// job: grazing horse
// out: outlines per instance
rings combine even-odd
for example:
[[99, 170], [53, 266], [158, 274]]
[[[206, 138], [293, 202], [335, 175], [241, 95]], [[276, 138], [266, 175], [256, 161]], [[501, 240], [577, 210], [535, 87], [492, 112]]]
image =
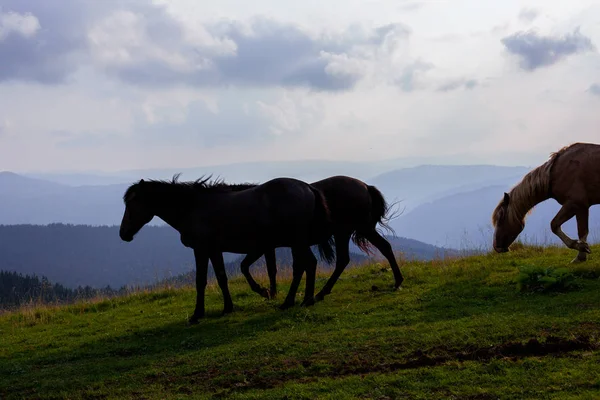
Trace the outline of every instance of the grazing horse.
[[[509, 193], [505, 193], [492, 215], [492, 222], [495, 228], [493, 240], [493, 248], [500, 253], [509, 251], [509, 247], [524, 229], [526, 216], [536, 205], [550, 198], [554, 199], [562, 206], [551, 222], [551, 230], [567, 247], [579, 251], [571, 263], [584, 262], [591, 250], [587, 242], [589, 217], [589, 207], [600, 203], [600, 145], [589, 143], [574, 143], [552, 153], [546, 162], [529, 172]], [[574, 216], [576, 217], [579, 241], [572, 239], [562, 231], [561, 226]]]
[[[395, 280], [395, 290], [400, 287], [404, 279], [395, 258], [391, 244], [381, 235], [376, 231], [377, 222], [390, 230], [392, 229], [385, 223], [388, 206], [384, 197], [376, 187], [368, 185], [360, 180], [346, 176], [334, 176], [316, 182], [310, 183], [324, 194], [331, 213], [333, 225], [336, 253], [336, 263], [335, 270], [320, 292], [315, 297], [316, 301], [323, 300], [325, 295], [330, 294], [334, 285], [350, 261], [349, 250], [349, 244], [350, 238], [362, 250], [371, 255], [370, 244], [374, 245], [387, 259], [392, 269]], [[270, 284], [270, 289], [263, 288], [253, 279], [248, 268], [263, 254], [248, 255], [241, 261], [241, 270], [252, 290], [267, 298], [276, 296], [276, 261], [274, 248], [270, 248], [264, 253]], [[245, 188], [253, 186], [249, 184]]]
[[303, 305], [314, 304], [314, 287], [317, 261], [309, 246], [317, 244], [322, 258], [331, 263], [333, 257], [331, 219], [325, 198], [321, 192], [307, 183], [291, 178], [277, 178], [246, 190], [237, 190], [221, 182], [208, 182], [211, 177], [190, 182], [177, 182], [177, 174], [172, 181], [142, 180], [130, 186], [124, 194], [125, 209], [120, 228], [120, 236], [123, 241], [130, 242], [136, 233], [156, 215], [179, 232], [182, 245], [193, 249], [196, 263], [196, 287], [197, 295], [195, 311], [189, 321], [192, 325], [204, 316], [204, 296], [207, 279], [208, 260], [211, 260], [219, 286], [224, 296], [224, 314], [233, 311], [233, 303], [229, 292], [222, 253], [261, 254], [274, 247], [291, 247], [293, 258], [293, 280], [287, 297], [280, 308], [285, 309], [294, 305], [296, 293], [303, 274], [306, 269], [306, 287]]

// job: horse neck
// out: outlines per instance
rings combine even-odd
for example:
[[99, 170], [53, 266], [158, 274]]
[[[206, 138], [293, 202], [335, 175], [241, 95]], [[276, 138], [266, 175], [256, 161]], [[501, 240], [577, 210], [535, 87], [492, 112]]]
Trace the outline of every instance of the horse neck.
[[187, 217], [190, 213], [192, 208], [190, 204], [186, 204], [187, 202], [173, 200], [171, 201], [164, 201], [159, 205], [157, 207], [154, 214], [163, 220], [175, 229], [179, 231], [183, 229], [188, 218]]
[[177, 210], [168, 210], [166, 211], [161, 211], [154, 214], [159, 217], [169, 225], [175, 229], [179, 231], [183, 228], [183, 220], [181, 213]]
[[510, 212], [512, 212], [515, 218], [520, 221], [524, 220], [527, 215], [535, 206], [549, 198], [549, 193], [546, 186], [527, 187], [528, 184], [522, 182], [513, 188], [509, 194], [511, 198], [510, 205]]

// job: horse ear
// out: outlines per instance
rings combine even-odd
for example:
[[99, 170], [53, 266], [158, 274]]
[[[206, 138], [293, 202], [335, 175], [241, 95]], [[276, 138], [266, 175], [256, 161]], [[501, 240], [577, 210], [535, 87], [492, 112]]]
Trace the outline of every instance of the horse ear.
[[145, 182], [144, 179], [141, 179], [139, 183], [142, 184], [146, 183]]
[[503, 204], [504, 206], [508, 206], [510, 201], [510, 196], [506, 192], [504, 193]]

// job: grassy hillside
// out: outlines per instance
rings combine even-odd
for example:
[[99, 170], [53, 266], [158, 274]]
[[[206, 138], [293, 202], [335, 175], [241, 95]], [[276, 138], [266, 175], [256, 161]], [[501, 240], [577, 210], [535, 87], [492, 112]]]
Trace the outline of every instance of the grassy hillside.
[[[185, 326], [194, 304], [194, 289], [141, 293], [124, 298], [53, 308], [26, 309], [0, 316], [0, 398], [148, 398], [232, 398], [236, 399], [393, 398], [459, 398], [463, 399], [546, 398], [592, 399], [600, 393], [600, 247], [596, 246], [589, 262], [583, 266], [568, 265], [574, 254], [561, 248], [524, 248], [505, 255], [494, 254], [454, 260], [409, 263], [401, 266], [406, 278], [404, 290], [392, 292], [392, 272], [378, 264], [347, 269], [327, 300], [310, 308], [296, 307], [285, 312], [279, 311], [289, 277], [281, 276], [280, 296], [274, 301], [266, 301], [250, 291], [242, 278], [230, 281], [236, 312], [221, 318], [222, 300], [218, 288], [213, 285], [208, 289], [207, 318], [194, 326]], [[519, 278], [519, 270], [541, 268]], [[545, 270], [566, 265], [567, 270]]]

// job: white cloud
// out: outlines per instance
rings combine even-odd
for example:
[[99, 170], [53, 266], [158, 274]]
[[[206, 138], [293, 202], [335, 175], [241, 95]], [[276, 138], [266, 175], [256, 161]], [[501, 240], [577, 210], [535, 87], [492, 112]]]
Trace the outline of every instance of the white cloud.
[[[139, 65], [150, 64], [154, 62], [162, 63], [176, 71], [187, 73], [202, 69], [212, 68], [211, 60], [203, 57], [196, 58], [189, 55], [181, 54], [179, 46], [173, 49], [157, 44], [154, 39], [148, 34], [149, 24], [143, 15], [124, 10], [119, 10], [97, 23], [89, 30], [88, 35], [92, 53], [96, 60], [106, 67], [111, 68], [129, 67]], [[209, 42], [209, 46], [214, 44]], [[198, 44], [199, 40], [194, 41]]]
[[160, 123], [167, 123], [177, 125], [184, 123], [188, 117], [188, 106], [194, 102], [205, 102], [208, 109], [215, 113], [218, 113], [218, 106], [213, 99], [195, 90], [183, 88], [176, 89], [147, 92], [141, 106], [144, 115], [148, 124], [153, 125]]
[[8, 117], [0, 117], [0, 137], [5, 137], [13, 133], [12, 127], [12, 123]]
[[335, 54], [324, 51], [320, 51], [320, 57], [326, 61], [325, 72], [334, 76], [355, 80], [360, 78], [366, 74], [367, 70], [367, 61], [349, 57], [347, 54]]
[[0, 8], [0, 42], [9, 35], [14, 33], [22, 36], [26, 38], [31, 38], [40, 30], [40, 24], [37, 18], [30, 13], [25, 13], [21, 14], [14, 12], [10, 12], [3, 13]]
[[284, 91], [279, 99], [270, 104], [261, 101], [257, 101], [258, 110], [269, 122], [269, 131], [276, 136], [293, 134], [297, 137], [303, 137], [305, 133], [312, 131], [321, 121], [323, 117], [322, 110], [323, 103], [318, 97], [311, 97], [302, 92], [294, 92]]

